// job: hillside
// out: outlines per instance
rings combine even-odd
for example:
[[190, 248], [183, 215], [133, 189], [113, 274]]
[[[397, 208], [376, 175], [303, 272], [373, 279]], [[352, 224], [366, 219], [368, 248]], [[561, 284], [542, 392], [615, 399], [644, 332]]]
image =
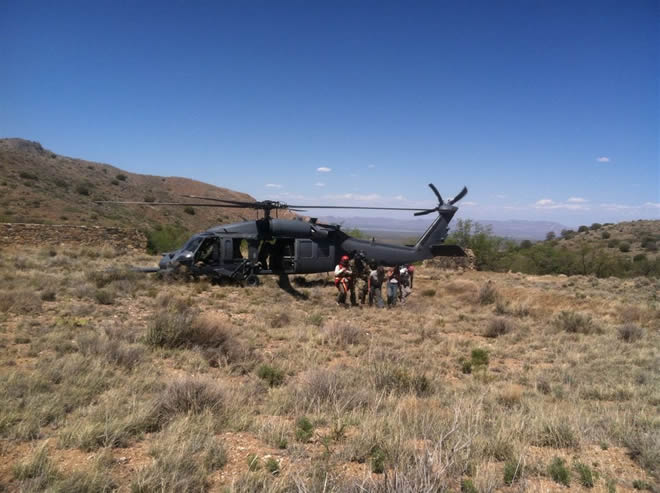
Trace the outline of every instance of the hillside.
[[217, 223], [228, 223], [257, 217], [254, 211], [228, 208], [195, 208], [186, 212], [182, 207], [166, 207], [105, 205], [94, 204], [95, 200], [154, 201], [174, 202], [190, 200], [181, 197], [185, 194], [204, 195], [232, 200], [255, 201], [248, 195], [186, 178], [153, 176], [131, 173], [111, 165], [62, 156], [43, 148], [39, 143], [20, 139], [0, 139], [0, 222], [58, 223], [124, 227], [147, 229], [157, 224], [164, 224], [180, 226], [191, 232], [204, 230]]
[[633, 259], [639, 255], [645, 255], [650, 260], [657, 258], [660, 244], [660, 220], [639, 220], [601, 225], [597, 223], [590, 226], [582, 226], [576, 231], [564, 230], [557, 244], [573, 250], [579, 250], [585, 247], [596, 249], [600, 249], [619, 254], [626, 258]]

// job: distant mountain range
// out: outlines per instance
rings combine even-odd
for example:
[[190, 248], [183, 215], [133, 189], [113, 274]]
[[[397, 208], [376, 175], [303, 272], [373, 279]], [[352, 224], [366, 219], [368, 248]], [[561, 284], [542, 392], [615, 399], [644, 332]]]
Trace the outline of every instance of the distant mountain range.
[[[319, 218], [319, 222], [342, 224], [344, 230], [356, 228], [368, 233], [372, 233], [376, 236], [413, 236], [422, 232], [428, 227], [433, 219], [398, 219], [379, 217], [349, 217], [327, 216]], [[547, 233], [552, 231], [558, 234], [564, 229], [570, 229], [564, 225], [555, 222], [545, 221], [515, 220], [475, 220], [480, 224], [491, 227], [494, 235], [520, 240], [540, 240], [545, 239]]]

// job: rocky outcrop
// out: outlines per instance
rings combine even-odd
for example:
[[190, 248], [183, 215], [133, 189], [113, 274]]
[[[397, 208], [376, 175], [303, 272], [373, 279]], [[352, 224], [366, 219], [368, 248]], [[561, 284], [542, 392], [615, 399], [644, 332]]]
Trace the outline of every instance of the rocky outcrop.
[[13, 223], [0, 223], [0, 246], [20, 245], [39, 246], [72, 245], [95, 246], [111, 246], [118, 249], [126, 249], [145, 250], [147, 243], [147, 239], [144, 233], [135, 229], [92, 226], [60, 225]]

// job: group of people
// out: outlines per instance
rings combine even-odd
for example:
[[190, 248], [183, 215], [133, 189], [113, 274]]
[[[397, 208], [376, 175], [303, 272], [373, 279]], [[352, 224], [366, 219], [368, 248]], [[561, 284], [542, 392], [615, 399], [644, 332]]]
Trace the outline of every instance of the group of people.
[[368, 305], [383, 308], [385, 304], [382, 295], [382, 287], [386, 278], [386, 298], [387, 308], [396, 305], [397, 301], [404, 303], [407, 297], [412, 292], [414, 272], [414, 265], [398, 265], [387, 268], [377, 265], [375, 261], [367, 262], [364, 252], [354, 252], [351, 259], [348, 255], [343, 255], [335, 269], [335, 285], [338, 290], [337, 305], [348, 307], [347, 297], [352, 306], [358, 306], [358, 298], [362, 306], [368, 301]]

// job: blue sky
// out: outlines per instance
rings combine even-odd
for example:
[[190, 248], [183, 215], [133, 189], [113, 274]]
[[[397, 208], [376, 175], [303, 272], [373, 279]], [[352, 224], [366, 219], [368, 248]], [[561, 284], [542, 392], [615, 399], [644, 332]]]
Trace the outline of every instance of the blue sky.
[[0, 79], [0, 136], [34, 139], [57, 153], [110, 163], [132, 172], [193, 178], [267, 198], [306, 203], [406, 206], [433, 206], [433, 196], [425, 184], [433, 182], [445, 196], [453, 196], [465, 184], [471, 191], [461, 203], [461, 217], [556, 220], [568, 225], [639, 218], [660, 218], [659, 140], [660, 2], [652, 1], [364, 2], [68, 2], [5, 1], [0, 3], [0, 50], [4, 74]]

